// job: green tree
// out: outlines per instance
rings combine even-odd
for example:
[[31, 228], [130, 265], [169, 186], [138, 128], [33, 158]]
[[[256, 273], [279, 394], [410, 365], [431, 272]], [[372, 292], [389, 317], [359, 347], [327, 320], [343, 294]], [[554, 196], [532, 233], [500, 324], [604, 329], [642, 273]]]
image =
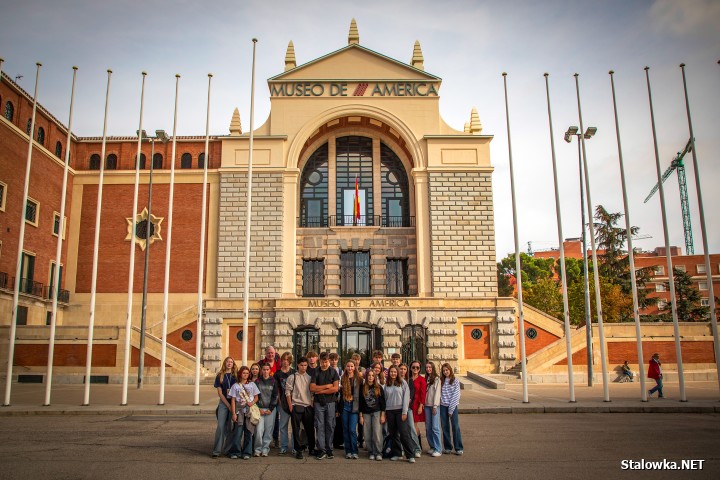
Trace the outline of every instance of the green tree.
[[502, 264], [498, 263], [497, 273], [498, 287], [498, 296], [503, 297], [509, 297], [513, 296], [514, 290], [513, 285], [511, 284], [509, 275], [501, 271], [501, 265]]
[[[533, 283], [542, 278], [552, 278], [554, 261], [552, 258], [545, 259], [541, 258], [537, 258], [521, 252], [520, 257], [522, 276], [523, 288]], [[502, 259], [498, 266], [498, 274], [502, 273], [511, 276], [516, 277], [516, 267], [515, 254], [513, 253]]]
[[[690, 275], [683, 271], [673, 267], [675, 291], [678, 319], [679, 321], [692, 322], [706, 321], [709, 316], [709, 307], [705, 307], [701, 306], [701, 294], [692, 281]], [[672, 321], [672, 312], [669, 303], [660, 316], [662, 321]], [[666, 290], [669, 290], [669, 281], [666, 285]]]
[[[619, 285], [614, 284], [607, 279], [601, 276], [600, 279], [600, 289], [604, 322], [613, 323], [632, 320], [633, 316], [633, 312], [632, 297], [624, 293]], [[568, 288], [569, 310], [571, 323], [577, 325], [585, 325], [585, 307], [584, 282], [576, 282]], [[595, 289], [594, 276], [591, 271], [589, 275], [590, 287], [590, 291], [591, 317], [593, 322], [597, 322], [597, 311], [595, 297]]]
[[551, 278], [541, 278], [538, 281], [528, 285], [528, 287], [523, 289], [523, 298], [524, 302], [563, 321], [563, 303], [561, 290], [556, 282]]

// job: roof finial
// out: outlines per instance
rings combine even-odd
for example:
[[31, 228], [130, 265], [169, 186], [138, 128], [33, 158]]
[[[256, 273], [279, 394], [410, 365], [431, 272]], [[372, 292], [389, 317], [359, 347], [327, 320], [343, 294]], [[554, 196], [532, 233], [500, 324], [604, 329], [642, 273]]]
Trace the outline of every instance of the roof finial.
[[359, 44], [359, 34], [356, 22], [357, 21], [353, 18], [351, 21], [348, 39], [348, 44]]
[[413, 54], [411, 62], [411, 65], [417, 69], [424, 70], [424, 59], [421, 48], [420, 43], [417, 39], [414, 45]]
[[473, 107], [471, 112], [470, 129], [470, 133], [475, 134], [479, 134], [482, 130], [483, 127], [480, 120], [476, 107]]
[[287, 48], [285, 59], [285, 71], [291, 70], [296, 67], [296, 60], [294, 46], [292, 41], [290, 41]]
[[238, 108], [235, 108], [229, 128], [231, 136], [239, 136], [242, 134], [242, 130], [240, 116]]
[[464, 127], [464, 133], [471, 133], [470, 130], [470, 122], [465, 122]]

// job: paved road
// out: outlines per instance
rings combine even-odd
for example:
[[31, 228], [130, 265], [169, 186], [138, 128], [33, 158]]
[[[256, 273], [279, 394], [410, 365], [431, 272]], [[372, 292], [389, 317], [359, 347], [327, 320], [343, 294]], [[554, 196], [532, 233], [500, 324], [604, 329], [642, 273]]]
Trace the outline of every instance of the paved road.
[[[46, 478], [51, 479], [214, 479], [353, 479], [450, 479], [601, 479], [613, 478], [692, 479], [720, 479], [720, 414], [591, 414], [461, 415], [461, 425], [465, 447], [465, 456], [445, 455], [439, 458], [424, 457], [413, 465], [403, 462], [372, 462], [364, 459], [349, 461], [339, 456], [332, 460], [296, 459], [277, 456], [274, 449], [269, 458], [254, 458], [250, 460], [211, 459], [209, 455], [215, 424], [210, 415], [184, 416], [50, 416], [0, 417], [0, 479]], [[702, 471], [621, 471], [621, 462], [625, 460], [705, 460]]]

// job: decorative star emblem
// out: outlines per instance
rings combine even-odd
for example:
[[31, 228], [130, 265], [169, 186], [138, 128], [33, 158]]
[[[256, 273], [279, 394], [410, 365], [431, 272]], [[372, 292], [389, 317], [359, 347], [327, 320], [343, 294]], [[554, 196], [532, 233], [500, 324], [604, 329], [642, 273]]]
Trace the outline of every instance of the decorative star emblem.
[[[127, 224], [127, 235], [125, 238], [126, 241], [131, 241], [134, 233], [136, 244], [144, 251], [146, 247], [146, 235], [148, 224], [148, 211], [145, 207], [142, 212], [136, 215], [135, 219], [130, 218], [126, 218]], [[161, 224], [165, 217], [160, 217], [150, 214], [149, 224], [150, 228], [149, 244], [162, 240], [161, 233]]]

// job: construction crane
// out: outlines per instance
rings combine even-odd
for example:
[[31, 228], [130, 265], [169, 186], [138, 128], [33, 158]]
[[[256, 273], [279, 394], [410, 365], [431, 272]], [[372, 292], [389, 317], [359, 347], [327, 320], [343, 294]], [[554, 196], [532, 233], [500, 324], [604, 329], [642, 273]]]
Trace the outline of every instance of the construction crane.
[[[673, 172], [677, 171], [684, 232], [685, 242], [686, 254], [690, 255], [694, 255], [694, 246], [687, 188], [685, 170], [683, 159], [685, 155], [691, 151], [692, 139], [690, 139], [682, 152], [678, 152], [676, 156], [663, 174], [661, 180], [664, 183]], [[660, 184], [656, 184], [645, 199], [643, 203], [647, 203], [659, 188]]]

